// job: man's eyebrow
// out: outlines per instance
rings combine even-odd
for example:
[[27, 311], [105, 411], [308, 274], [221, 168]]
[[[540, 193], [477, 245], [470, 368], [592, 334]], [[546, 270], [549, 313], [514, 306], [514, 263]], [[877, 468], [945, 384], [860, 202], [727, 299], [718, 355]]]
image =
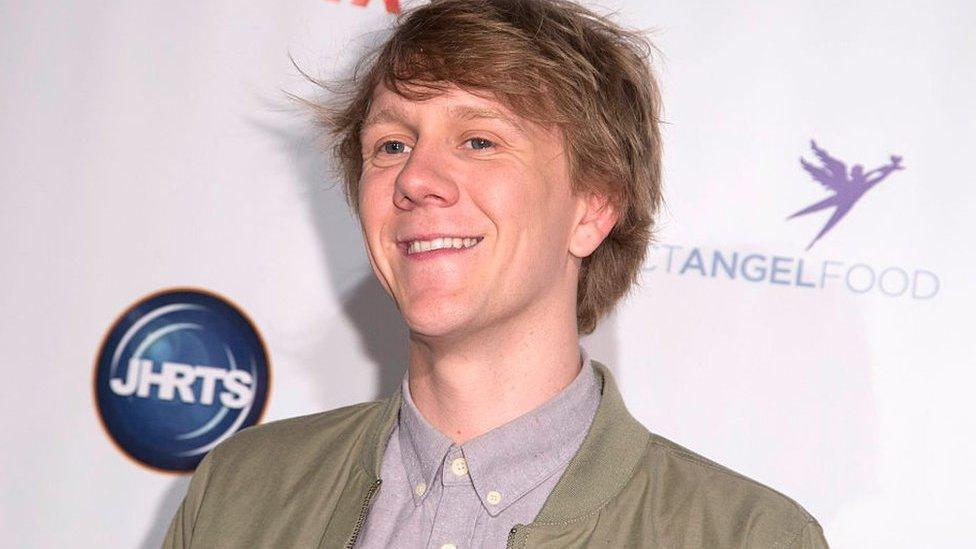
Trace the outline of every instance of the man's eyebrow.
[[500, 121], [510, 126], [520, 132], [525, 133], [526, 129], [518, 120], [495, 109], [489, 108], [483, 108], [468, 106], [457, 106], [449, 108], [449, 113], [454, 117], [467, 120], [492, 119]]
[[370, 127], [374, 125], [383, 123], [402, 122], [407, 119], [407, 114], [403, 109], [395, 105], [391, 105], [367, 116], [360, 128], [360, 133], [364, 132]]

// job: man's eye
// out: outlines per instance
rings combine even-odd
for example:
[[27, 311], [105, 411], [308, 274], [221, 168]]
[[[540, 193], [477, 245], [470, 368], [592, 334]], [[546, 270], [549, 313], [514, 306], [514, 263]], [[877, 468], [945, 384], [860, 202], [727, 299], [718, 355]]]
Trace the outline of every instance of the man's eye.
[[490, 140], [484, 138], [480, 138], [476, 137], [467, 140], [466, 142], [470, 144], [472, 149], [479, 150], [487, 149], [493, 147], [494, 143]]
[[406, 151], [406, 146], [403, 142], [397, 141], [385, 141], [381, 146], [382, 153], [394, 155], [402, 153]]

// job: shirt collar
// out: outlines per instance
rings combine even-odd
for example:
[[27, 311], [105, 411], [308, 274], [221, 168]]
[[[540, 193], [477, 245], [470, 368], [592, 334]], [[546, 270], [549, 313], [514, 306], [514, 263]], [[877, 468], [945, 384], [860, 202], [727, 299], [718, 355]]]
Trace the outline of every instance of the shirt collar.
[[[460, 453], [464, 457], [473, 486], [488, 513], [495, 516], [568, 463], [581, 445], [599, 404], [601, 388], [586, 350], [580, 347], [581, 368], [574, 380], [559, 393], [535, 409], [507, 423], [468, 441], [459, 447], [432, 426], [420, 413], [410, 397], [407, 374], [401, 384], [402, 397], [399, 419], [399, 442], [402, 449], [402, 458], [407, 477], [414, 488], [413, 496], [416, 504], [421, 503], [444, 465], [446, 456]], [[424, 490], [415, 489], [422, 483]]]

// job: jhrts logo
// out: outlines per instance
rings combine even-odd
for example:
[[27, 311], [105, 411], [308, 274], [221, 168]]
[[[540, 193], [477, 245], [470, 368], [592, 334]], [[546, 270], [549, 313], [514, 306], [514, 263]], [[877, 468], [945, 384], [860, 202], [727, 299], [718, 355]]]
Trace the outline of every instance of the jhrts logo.
[[149, 296], [136, 303], [112, 326], [97, 356], [95, 379], [95, 390], [99, 414], [109, 434], [127, 454], [150, 467], [171, 471], [192, 471], [210, 449], [242, 428], [257, 423], [266, 403], [270, 375], [266, 350], [255, 328], [239, 309], [224, 299], [208, 292], [190, 289], [174, 289]]
[[827, 151], [817, 146], [816, 141], [811, 141], [811, 148], [824, 166], [816, 167], [801, 157], [800, 162], [802, 166], [815, 180], [835, 194], [793, 214], [786, 219], [789, 219], [831, 207], [835, 208], [833, 214], [821, 230], [806, 248], [808, 250], [846, 215], [860, 198], [870, 189], [882, 181], [895, 170], [902, 170], [901, 157], [892, 155], [890, 163], [865, 173], [862, 165], [856, 163], [848, 172], [847, 167], [843, 162], [829, 155]]

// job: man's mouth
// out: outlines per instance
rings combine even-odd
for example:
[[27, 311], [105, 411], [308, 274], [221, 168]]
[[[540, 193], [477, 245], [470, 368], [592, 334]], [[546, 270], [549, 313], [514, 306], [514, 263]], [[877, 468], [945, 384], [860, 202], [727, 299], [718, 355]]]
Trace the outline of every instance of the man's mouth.
[[440, 250], [462, 250], [476, 246], [484, 237], [446, 236], [441, 237], [407, 240], [400, 243], [401, 248], [409, 255]]

